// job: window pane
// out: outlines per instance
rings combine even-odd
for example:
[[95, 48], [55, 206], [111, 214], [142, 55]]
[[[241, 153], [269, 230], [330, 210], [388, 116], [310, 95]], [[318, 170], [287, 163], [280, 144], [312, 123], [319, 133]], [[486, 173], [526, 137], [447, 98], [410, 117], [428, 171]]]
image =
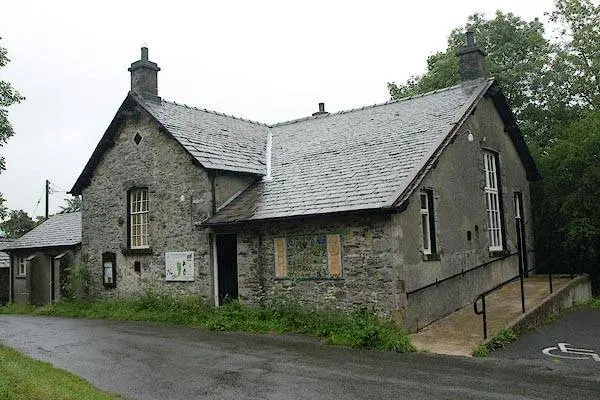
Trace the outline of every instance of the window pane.
[[488, 227], [488, 237], [490, 250], [502, 250], [502, 240], [501, 217], [500, 203], [497, 172], [498, 171], [495, 154], [485, 153], [484, 158], [485, 180], [486, 180], [485, 193]]
[[427, 194], [423, 193], [421, 195], [420, 193], [421, 208], [422, 210], [426, 210], [428, 209], [427, 198]]
[[130, 242], [132, 247], [148, 247], [148, 213], [149, 207], [148, 194], [147, 189], [137, 189], [130, 192], [130, 197], [131, 201], [130, 208], [130, 235], [131, 233]]
[[422, 223], [423, 243], [423, 248], [426, 252], [430, 250], [430, 246], [429, 225], [429, 219], [427, 214], [423, 214], [421, 223]]

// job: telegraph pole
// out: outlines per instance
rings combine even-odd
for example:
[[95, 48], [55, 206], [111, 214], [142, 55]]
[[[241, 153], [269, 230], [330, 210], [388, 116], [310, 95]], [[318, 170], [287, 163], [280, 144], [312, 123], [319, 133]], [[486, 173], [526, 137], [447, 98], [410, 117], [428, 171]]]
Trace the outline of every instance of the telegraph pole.
[[50, 184], [49, 180], [46, 180], [45, 183], [45, 218], [47, 221], [49, 214], [49, 196]]

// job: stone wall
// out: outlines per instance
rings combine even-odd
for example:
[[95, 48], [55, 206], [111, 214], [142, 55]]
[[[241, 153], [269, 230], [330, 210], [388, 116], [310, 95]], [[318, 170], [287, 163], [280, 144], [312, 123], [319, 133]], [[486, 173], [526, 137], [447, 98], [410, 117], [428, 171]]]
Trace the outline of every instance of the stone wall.
[[[82, 253], [87, 257], [93, 282], [92, 294], [97, 297], [126, 296], [151, 290], [176, 294], [197, 293], [211, 302], [213, 282], [211, 258], [212, 248], [206, 230], [194, 227], [194, 223], [205, 219], [211, 214], [213, 206], [212, 183], [207, 172], [168, 134], [159, 130], [157, 124], [145, 111], [137, 110], [138, 114], [130, 117], [119, 127], [112, 147], [108, 149], [95, 169], [89, 185], [83, 191], [82, 221], [83, 225]], [[149, 249], [139, 250], [128, 249], [127, 226], [128, 221], [127, 208], [127, 191], [137, 187], [148, 187], [149, 203]], [[194, 282], [165, 282], [165, 252], [194, 251]], [[116, 288], [105, 288], [102, 279], [102, 255], [105, 251], [116, 255]], [[142, 135], [141, 141], [136, 145], [134, 138], [136, 134]], [[139, 273], [135, 269], [136, 261], [140, 267]]]
[[[390, 253], [390, 216], [381, 213], [362, 216], [327, 217], [300, 219], [276, 222], [255, 226], [255, 230], [238, 232], [238, 275], [240, 296], [244, 301], [255, 304], [271, 301], [292, 300], [302, 304], [343, 309], [364, 308], [375, 310], [379, 314], [401, 319], [405, 305], [404, 283], [399, 280], [397, 270], [392, 267]], [[281, 238], [288, 239], [301, 236], [318, 237], [324, 235], [339, 235], [341, 247], [342, 274], [339, 279], [331, 279], [311, 277], [275, 279], [275, 255], [274, 240]], [[297, 250], [287, 246], [288, 260], [293, 252]]]

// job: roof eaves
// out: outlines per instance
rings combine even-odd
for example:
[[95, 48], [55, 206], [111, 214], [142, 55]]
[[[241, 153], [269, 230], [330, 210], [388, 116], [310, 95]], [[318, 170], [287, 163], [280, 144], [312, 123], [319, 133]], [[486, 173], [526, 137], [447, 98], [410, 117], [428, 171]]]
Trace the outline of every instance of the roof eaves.
[[68, 248], [73, 248], [81, 245], [81, 240], [73, 243], [54, 244], [39, 246], [32, 246], [12, 247], [8, 249], [1, 250], [9, 254], [18, 252], [26, 250], [29, 251], [35, 251], [47, 249]]
[[309, 218], [335, 216], [357, 214], [380, 212], [381, 213], [391, 213], [398, 212], [398, 207], [374, 207], [372, 208], [363, 208], [347, 209], [322, 213], [296, 214], [273, 217], [264, 217], [256, 218], [252, 217], [248, 218], [243, 218], [232, 220], [231, 219], [224, 221], [215, 221], [218, 214], [202, 222], [196, 224], [196, 226], [205, 227], [233, 226], [248, 223], [260, 223], [266, 221], [283, 221], [304, 218]]

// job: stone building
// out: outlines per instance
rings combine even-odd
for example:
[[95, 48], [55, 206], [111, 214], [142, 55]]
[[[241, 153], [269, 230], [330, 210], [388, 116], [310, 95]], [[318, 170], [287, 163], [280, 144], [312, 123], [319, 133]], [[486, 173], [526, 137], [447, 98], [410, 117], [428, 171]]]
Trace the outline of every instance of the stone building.
[[365, 307], [401, 321], [408, 329], [416, 329], [471, 302], [477, 294], [533, 265], [530, 203], [529, 182], [538, 178], [537, 170], [498, 82], [484, 73], [484, 55], [469, 32], [466, 45], [459, 48], [462, 81], [458, 85], [419, 96], [330, 114], [321, 103], [317, 112], [306, 118], [269, 125], [171, 102], [159, 97], [157, 79], [158, 65], [148, 60], [148, 48], [142, 48], [142, 58], [131, 65], [131, 89], [72, 189], [71, 194], [82, 195], [83, 251], [89, 257], [96, 296], [124, 296], [150, 290], [182, 294], [195, 293], [216, 305], [231, 297], [255, 304], [278, 299], [291, 299], [308, 305], [341, 308]]
[[42, 305], [56, 301], [60, 298], [64, 281], [66, 277], [65, 268], [79, 260], [81, 240], [81, 212], [76, 212], [53, 215], [41, 224], [14, 241], [4, 244], [4, 251], [10, 255], [10, 298], [12, 302]]

